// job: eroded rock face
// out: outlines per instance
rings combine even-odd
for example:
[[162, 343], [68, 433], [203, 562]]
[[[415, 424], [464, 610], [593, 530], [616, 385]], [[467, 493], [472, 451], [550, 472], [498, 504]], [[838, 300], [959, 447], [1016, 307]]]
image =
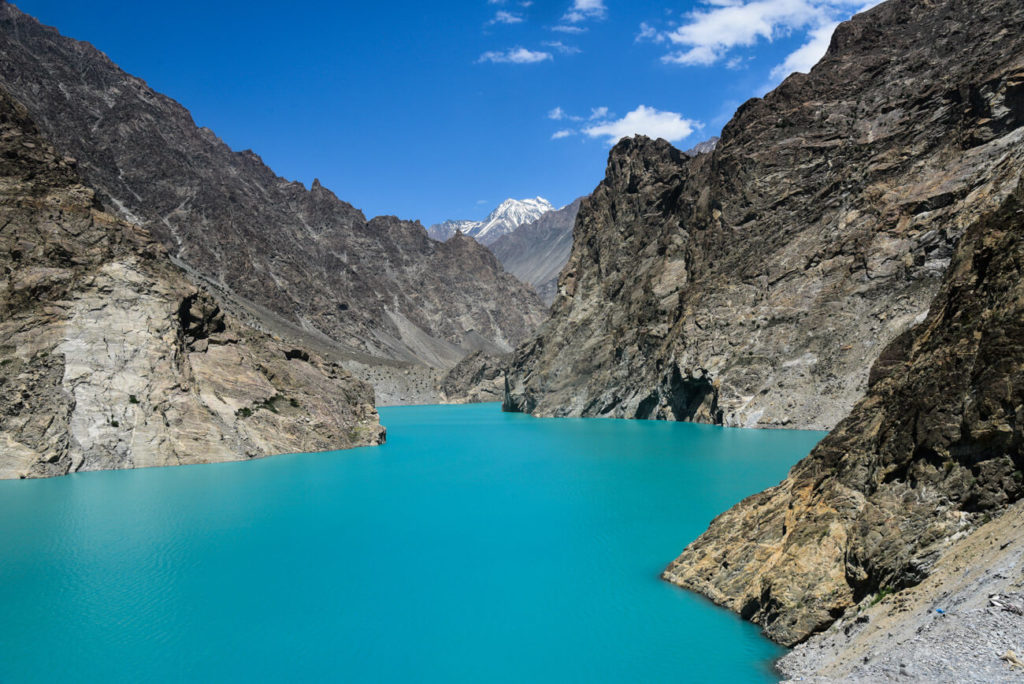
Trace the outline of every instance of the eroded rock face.
[[41, 137], [24, 108], [0, 90], [0, 478], [45, 477], [76, 471], [238, 460], [277, 453], [334, 449], [382, 443], [384, 434], [373, 405], [373, 391], [337, 366], [243, 325], [223, 312], [208, 293], [188, 281], [145, 230], [101, 211], [92, 190], [81, 184], [73, 159], [63, 158]]
[[891, 343], [873, 367], [870, 390], [845, 420], [778, 486], [747, 499], [722, 515], [665, 571], [664, 578], [704, 594], [764, 626], [767, 635], [785, 644], [793, 644], [827, 627], [849, 607], [881, 589], [896, 590], [922, 582], [951, 543], [1018, 500], [1024, 495], [1024, 194], [1023, 182], [998, 210], [980, 219], [966, 231], [926, 320]]
[[[506, 408], [539, 414], [706, 420], [741, 426], [833, 427], [865, 392], [870, 365], [886, 345], [924, 317], [964, 228], [1000, 205], [1016, 185], [1024, 164], [1024, 5], [1014, 0], [984, 2], [890, 0], [838, 27], [827, 55], [808, 75], [794, 74], [768, 96], [745, 103], [726, 127], [714, 150], [691, 158], [666, 143], [640, 137], [621, 141], [610, 153], [606, 178], [580, 208], [571, 256], [561, 276], [551, 319], [516, 352]], [[696, 413], [678, 408], [679, 378], [706, 378], [717, 397]]]
[[316, 181], [310, 190], [276, 176], [253, 151], [234, 152], [207, 129], [199, 129], [183, 106], [147, 87], [143, 81], [125, 73], [92, 46], [64, 37], [0, 0], [0, 85], [26, 106], [43, 132], [62, 153], [78, 158], [80, 174], [110, 212], [146, 227], [175, 257], [202, 276], [214, 288], [255, 303], [250, 312], [264, 309], [311, 334], [321, 336], [354, 353], [448, 369], [469, 352], [488, 347], [508, 353], [546, 317], [545, 307], [530, 289], [504, 272], [486, 249], [474, 242], [442, 243], [430, 240], [421, 224], [386, 216], [369, 220]]
[[446, 403], [459, 403], [500, 402], [504, 399], [505, 378], [511, 355], [492, 355], [481, 352], [476, 352], [462, 360], [441, 379], [440, 386], [441, 396]]

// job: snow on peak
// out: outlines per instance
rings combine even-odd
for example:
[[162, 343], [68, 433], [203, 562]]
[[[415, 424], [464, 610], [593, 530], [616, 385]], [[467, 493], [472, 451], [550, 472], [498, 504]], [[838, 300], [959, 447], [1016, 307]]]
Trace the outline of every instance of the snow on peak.
[[458, 230], [488, 246], [503, 235], [513, 232], [520, 226], [534, 221], [547, 212], [556, 210], [554, 206], [547, 200], [539, 196], [531, 199], [506, 199], [482, 221], [452, 220], [431, 226], [428, 230], [428, 234], [435, 239], [443, 241], [449, 239]]

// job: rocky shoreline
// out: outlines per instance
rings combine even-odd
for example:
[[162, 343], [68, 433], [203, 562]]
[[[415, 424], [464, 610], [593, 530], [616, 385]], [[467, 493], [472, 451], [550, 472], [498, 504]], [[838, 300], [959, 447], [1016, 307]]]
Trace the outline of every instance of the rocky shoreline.
[[1024, 504], [1018, 503], [997, 519], [988, 522], [970, 534], [951, 542], [948, 549], [920, 585], [895, 593], [868, 597], [825, 631], [798, 645], [776, 664], [785, 681], [827, 682], [832, 681], [870, 682], [895, 681], [995, 683], [1024, 681]]

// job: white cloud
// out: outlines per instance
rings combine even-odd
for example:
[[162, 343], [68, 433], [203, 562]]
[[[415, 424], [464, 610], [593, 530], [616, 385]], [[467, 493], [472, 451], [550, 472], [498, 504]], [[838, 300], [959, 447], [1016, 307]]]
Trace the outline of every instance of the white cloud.
[[575, 134], [575, 131], [568, 129], [564, 129], [555, 132], [551, 137], [552, 140], [562, 139], [571, 136]]
[[663, 138], [671, 142], [677, 142], [687, 137], [695, 130], [702, 127], [700, 123], [684, 118], [678, 113], [661, 111], [641, 104], [638, 108], [617, 120], [601, 122], [583, 129], [583, 133], [593, 138], [604, 137], [612, 144], [625, 137], [640, 134], [655, 138]]
[[570, 121], [579, 122], [584, 120], [583, 117], [578, 116], [567, 113], [566, 111], [559, 106], [558, 106], [548, 112], [548, 118], [553, 120], [562, 121]]
[[584, 33], [587, 29], [583, 27], [568, 25], [557, 25], [552, 27], [551, 26], [551, 30], [564, 33], [575, 34]]
[[568, 55], [571, 54], [578, 54], [582, 52], [578, 47], [567, 45], [560, 41], [549, 41], [542, 44], [558, 51], [559, 53]]
[[516, 24], [521, 23], [524, 21], [522, 17], [500, 9], [496, 14], [488, 23], [488, 25], [499, 24]]
[[704, 7], [688, 13], [683, 23], [669, 31], [658, 32], [646, 24], [642, 24], [638, 40], [668, 40], [676, 49], [662, 57], [663, 62], [690, 66], [715, 64], [736, 48], [753, 46], [760, 41], [770, 41], [799, 32], [805, 32], [806, 43], [775, 70], [780, 73], [790, 64], [806, 69], [820, 58], [828, 44], [828, 39], [838, 22], [881, 1], [871, 0], [865, 5], [865, 0], [704, 0]]
[[666, 38], [664, 33], [660, 32], [653, 26], [643, 21], [640, 25], [640, 29], [635, 38], [635, 42], [649, 41], [659, 43], [664, 42]]
[[684, 65], [688, 66], [701, 65], [705, 66], [713, 64], [719, 59], [720, 55], [716, 52], [714, 48], [707, 46], [696, 46], [685, 52], [677, 52], [664, 55], [661, 59], [663, 62]]
[[541, 51], [533, 51], [520, 47], [516, 47], [503, 52], [501, 51], [490, 51], [483, 53], [477, 61], [480, 63], [488, 62], [497, 63], [509, 63], [520, 64], [537, 63], [554, 59], [550, 53]]
[[572, 7], [567, 11], [561, 20], [570, 24], [579, 23], [591, 19], [603, 19], [607, 11], [603, 0], [574, 0]]
[[808, 33], [809, 39], [804, 45], [789, 55], [783, 63], [776, 66], [771, 73], [772, 79], [781, 80], [792, 73], [799, 72], [808, 73], [813, 66], [824, 56], [830, 44], [831, 38], [839, 22], [826, 24], [812, 30]]
[[591, 110], [591, 114], [589, 118], [592, 120], [597, 119], [603, 119], [607, 117], [609, 113], [608, 107], [602, 106], [601, 107], [593, 108]]

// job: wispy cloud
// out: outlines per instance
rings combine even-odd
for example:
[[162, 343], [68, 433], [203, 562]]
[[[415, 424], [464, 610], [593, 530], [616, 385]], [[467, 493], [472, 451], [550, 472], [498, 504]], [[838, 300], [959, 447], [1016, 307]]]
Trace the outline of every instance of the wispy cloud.
[[684, 139], [703, 126], [699, 122], [685, 118], [679, 113], [658, 110], [654, 108], [642, 105], [619, 119], [598, 122], [583, 129], [583, 133], [592, 138], [604, 138], [610, 143], [614, 143], [623, 138], [639, 134], [655, 138], [663, 138], [671, 142], [676, 142]]
[[551, 139], [554, 140], [563, 139], [575, 135], [576, 131], [569, 129], [563, 129], [556, 132], [552, 134]]
[[609, 113], [608, 107], [602, 106], [600, 107], [592, 108], [590, 118], [591, 120], [600, 119], [604, 119], [608, 117]]
[[549, 111], [547, 115], [549, 119], [559, 121], [584, 121], [583, 117], [568, 114], [562, 107], [558, 106]]
[[587, 28], [573, 25], [556, 25], [551, 27], [552, 31], [560, 32], [570, 34], [578, 34], [586, 32]]
[[571, 24], [579, 23], [587, 20], [596, 19], [603, 19], [606, 15], [607, 10], [604, 4], [604, 0], [574, 0], [573, 4], [562, 18], [562, 21]]
[[554, 59], [550, 53], [541, 51], [532, 51], [522, 47], [517, 47], [504, 51], [489, 51], [482, 54], [477, 61], [479, 63], [491, 62], [492, 63], [503, 63], [524, 64], [537, 63]]
[[635, 38], [636, 43], [637, 42], [649, 41], [659, 43], [664, 42], [666, 39], [665, 33], [659, 31], [653, 26], [643, 21], [640, 25], [639, 31]]
[[525, 20], [522, 17], [503, 10], [499, 10], [491, 20], [487, 22], [488, 25], [501, 24], [516, 24], [521, 23]]
[[544, 46], [549, 47], [559, 52], [559, 53], [569, 55], [582, 53], [581, 49], [575, 46], [567, 45], [560, 41], [549, 41], [543, 43]]
[[798, 49], [787, 56], [784, 62], [773, 68], [771, 75], [773, 79], [781, 80], [790, 74], [796, 72], [807, 73], [825, 54], [830, 44], [831, 38], [839, 22], [833, 22], [818, 27], [808, 32], [808, 41]]

